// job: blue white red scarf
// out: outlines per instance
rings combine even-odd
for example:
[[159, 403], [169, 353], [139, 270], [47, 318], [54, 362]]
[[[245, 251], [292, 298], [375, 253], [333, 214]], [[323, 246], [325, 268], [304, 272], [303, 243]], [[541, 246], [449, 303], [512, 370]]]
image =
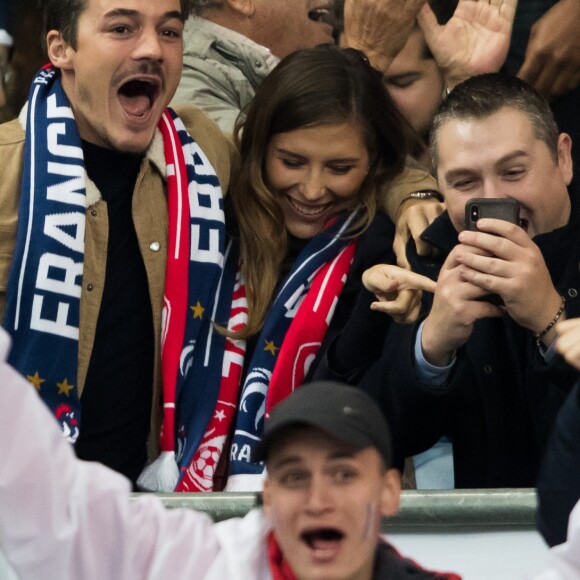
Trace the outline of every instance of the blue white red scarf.
[[[310, 241], [295, 261], [290, 272], [280, 286], [267, 316], [252, 357], [248, 365], [242, 389], [241, 379], [244, 366], [245, 344], [241, 341], [226, 340], [222, 368], [222, 377], [215, 412], [205, 431], [203, 438], [191, 441], [192, 422], [183, 415], [196, 407], [186, 395], [179, 402], [178, 438], [180, 445], [179, 461], [181, 473], [176, 491], [208, 491], [212, 489], [217, 466], [222, 458], [228, 436], [235, 418], [235, 434], [230, 448], [228, 485], [227, 489], [259, 489], [263, 466], [251, 463], [251, 448], [262, 436], [264, 415], [278, 402], [284, 399], [303, 382], [310, 366], [320, 347], [346, 279], [354, 253], [356, 243], [343, 239], [356, 216], [355, 212], [339, 220]], [[247, 321], [247, 306], [244, 287], [239, 275], [233, 276], [238, 270], [237, 253], [230, 252], [223, 275], [236, 283], [232, 294], [225, 282], [221, 287], [231, 308], [228, 328], [240, 328]], [[199, 367], [192, 376], [199, 380], [204, 381], [204, 369]]]
[[[22, 183], [16, 246], [8, 287], [4, 325], [14, 338], [9, 362], [32, 382], [60, 422], [66, 437], [73, 443], [78, 436], [80, 427], [80, 403], [77, 390], [78, 347], [84, 250], [86, 195], [83, 156], [80, 138], [72, 111], [56, 70], [45, 66], [34, 79], [30, 92], [27, 116], [25, 160]], [[207, 340], [213, 329], [208, 317], [192, 315], [198, 304], [204, 304], [211, 309], [223, 266], [225, 238], [222, 192], [213, 168], [174, 112], [168, 109], [164, 112], [159, 125], [163, 138], [167, 170], [167, 190], [169, 213], [169, 248], [165, 286], [162, 363], [164, 382], [168, 384], [167, 391], [179, 391], [189, 368], [180, 364], [180, 358], [192, 342]], [[172, 408], [174, 401], [164, 401], [166, 408]]]

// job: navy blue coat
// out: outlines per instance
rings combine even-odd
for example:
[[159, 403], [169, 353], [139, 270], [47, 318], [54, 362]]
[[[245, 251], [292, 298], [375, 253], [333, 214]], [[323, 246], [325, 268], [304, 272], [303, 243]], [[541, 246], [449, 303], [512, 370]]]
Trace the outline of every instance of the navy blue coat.
[[[535, 485], [539, 461], [557, 413], [576, 378], [576, 372], [566, 364], [546, 364], [540, 355], [531, 332], [518, 326], [507, 316], [502, 319], [486, 319], [478, 321], [468, 342], [459, 350], [457, 363], [445, 388], [434, 389], [418, 382], [413, 369], [413, 353], [418, 323], [407, 326], [392, 324], [387, 334], [381, 356], [364, 376], [361, 386], [379, 402], [391, 426], [396, 457], [400, 465], [404, 458], [427, 449], [444, 434], [453, 437], [455, 484], [457, 488], [528, 487]], [[578, 269], [580, 258], [580, 208], [573, 194], [573, 212], [569, 225], [534, 238], [542, 252], [556, 287], [567, 299], [566, 310], [569, 317], [580, 315], [580, 273]], [[446, 257], [457, 242], [457, 234], [447, 214], [442, 214], [424, 233], [423, 238], [441, 251], [437, 259], [419, 257], [412, 242], [407, 250], [414, 270], [435, 279]], [[423, 307], [425, 316], [430, 307], [432, 296], [426, 294]]]

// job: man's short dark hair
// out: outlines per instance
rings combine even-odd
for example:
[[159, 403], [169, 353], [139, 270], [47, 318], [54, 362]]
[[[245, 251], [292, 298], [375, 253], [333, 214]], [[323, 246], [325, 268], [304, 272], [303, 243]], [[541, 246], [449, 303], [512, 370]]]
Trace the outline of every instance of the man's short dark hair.
[[557, 146], [559, 131], [549, 104], [546, 99], [531, 86], [516, 77], [500, 73], [492, 73], [472, 77], [456, 86], [442, 103], [435, 114], [432, 124], [430, 139], [434, 166], [437, 166], [437, 159], [438, 138], [441, 127], [449, 121], [471, 119], [482, 120], [507, 107], [517, 110], [525, 114], [532, 124], [535, 136], [540, 140], [545, 142], [555, 162], [558, 158]]
[[[50, 30], [57, 30], [61, 33], [64, 40], [76, 49], [76, 41], [78, 22], [80, 16], [87, 7], [89, 0], [38, 0], [42, 2], [43, 12], [43, 43], [45, 43], [47, 34]], [[184, 20], [188, 17], [190, 9], [191, 0], [180, 0], [182, 16]]]
[[88, 0], [44, 0], [43, 5], [43, 41], [45, 42], [47, 34], [51, 30], [58, 30], [62, 35], [64, 40], [76, 48], [76, 33], [79, 17], [86, 8]]

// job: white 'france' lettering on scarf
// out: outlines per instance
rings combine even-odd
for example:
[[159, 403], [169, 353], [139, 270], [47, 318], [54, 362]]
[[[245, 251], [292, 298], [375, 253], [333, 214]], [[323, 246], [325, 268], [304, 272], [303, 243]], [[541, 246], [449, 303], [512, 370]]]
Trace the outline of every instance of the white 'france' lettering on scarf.
[[238, 451], [238, 445], [234, 442], [231, 447], [230, 454], [230, 458], [233, 462], [235, 460], [240, 461], [251, 462], [251, 446], [248, 444], [243, 444]]
[[[221, 188], [209, 183], [190, 183], [188, 191], [191, 217], [220, 223], [224, 222], [224, 212], [221, 206], [222, 198]], [[192, 224], [190, 240], [191, 248], [191, 259], [223, 266], [224, 258], [223, 253], [219, 251], [220, 243], [220, 233], [218, 228], [209, 228], [209, 238], [201, 241], [200, 225]], [[203, 175], [203, 165], [194, 163], [196, 155], [201, 157], [202, 153], [196, 143], [190, 143], [185, 148], [185, 164], [195, 167], [196, 173]]]
[[[78, 192], [84, 188], [84, 171], [82, 165], [66, 164], [50, 161], [47, 165], [47, 173], [64, 178], [61, 182], [47, 187], [45, 194], [47, 199], [61, 203], [64, 211], [45, 215], [43, 233], [69, 249], [80, 254], [80, 262], [75, 262], [72, 258], [47, 252], [42, 255], [39, 262], [35, 285], [36, 289], [51, 293], [51, 295], [34, 293], [30, 325], [30, 329], [78, 340], [79, 328], [68, 323], [68, 316], [71, 305], [64, 297], [81, 298], [81, 285], [77, 283], [77, 278], [82, 276], [85, 228], [85, 195]], [[56, 105], [56, 95], [50, 95], [47, 100], [47, 118], [55, 120], [47, 125], [47, 145], [49, 153], [56, 157], [78, 160], [83, 160], [82, 148], [59, 143], [59, 138], [66, 135], [67, 125], [56, 120], [73, 119], [71, 107]], [[56, 300], [56, 319], [48, 318], [44, 307], [45, 301], [50, 303]], [[80, 207], [83, 211], [72, 211], [70, 206]]]
[[[190, 209], [190, 217], [194, 220], [217, 221], [216, 228], [210, 228], [207, 224], [199, 225], [192, 223], [190, 230], [190, 260], [206, 263], [216, 264], [223, 268], [224, 256], [220, 248], [220, 229], [219, 225], [225, 222], [224, 211], [220, 206], [223, 198], [221, 186], [207, 183], [202, 182], [190, 181], [188, 185], [188, 194]], [[183, 144], [184, 161], [186, 166], [193, 167], [197, 176], [215, 176], [213, 168], [196, 141]], [[179, 117], [173, 120], [178, 131], [186, 132], [186, 128]], [[200, 233], [203, 228], [208, 233], [207, 238], [202, 240]], [[200, 162], [196, 164], [196, 156]]]

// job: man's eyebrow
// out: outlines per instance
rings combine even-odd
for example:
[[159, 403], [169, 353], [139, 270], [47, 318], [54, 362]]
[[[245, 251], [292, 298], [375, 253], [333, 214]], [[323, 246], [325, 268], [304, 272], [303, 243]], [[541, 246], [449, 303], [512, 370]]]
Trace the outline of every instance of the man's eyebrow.
[[[520, 157], [530, 158], [530, 155], [528, 151], [518, 149], [503, 156], [494, 163], [494, 167], [499, 167], [508, 163]], [[443, 175], [447, 183], [458, 178], [472, 175], [478, 172], [476, 170], [469, 168], [460, 168], [462, 167], [450, 170]]]
[[[299, 455], [289, 455], [278, 460], [271, 461], [267, 468], [271, 473], [271, 471], [285, 467], [289, 465], [299, 465], [303, 463], [303, 458]], [[326, 461], [349, 459], [354, 459], [360, 450], [355, 448], [345, 448], [330, 452], [326, 457]]]
[[114, 18], [120, 16], [127, 16], [135, 18], [136, 17], [138, 18], [142, 15], [137, 10], [125, 9], [121, 8], [117, 8], [109, 11], [110, 12], [105, 13], [104, 18]]
[[516, 150], [509, 153], [504, 156], [498, 160], [495, 164], [496, 167], [510, 162], [511, 161], [520, 157], [524, 157], [529, 158], [530, 156], [529, 152], [522, 150]]
[[185, 21], [185, 17], [181, 11], [176, 10], [174, 11], [169, 11], [164, 14], [163, 16], [164, 20], [177, 19], [183, 22]]
[[[114, 17], [125, 16], [133, 18], [141, 18], [142, 16], [141, 12], [131, 9], [118, 8], [108, 11], [104, 16], [105, 19], [116, 18]], [[177, 10], [173, 11], [169, 11], [163, 14], [163, 20], [167, 20], [175, 18], [183, 21], [184, 18], [181, 12]]]
[[453, 180], [458, 178], [467, 176], [476, 173], [473, 169], [467, 168], [458, 168], [447, 171], [444, 175], [445, 181], [448, 183]]
[[270, 472], [274, 470], [280, 469], [289, 465], [300, 464], [303, 460], [298, 456], [293, 455], [289, 456], [283, 457], [281, 459], [269, 462], [268, 469]]

